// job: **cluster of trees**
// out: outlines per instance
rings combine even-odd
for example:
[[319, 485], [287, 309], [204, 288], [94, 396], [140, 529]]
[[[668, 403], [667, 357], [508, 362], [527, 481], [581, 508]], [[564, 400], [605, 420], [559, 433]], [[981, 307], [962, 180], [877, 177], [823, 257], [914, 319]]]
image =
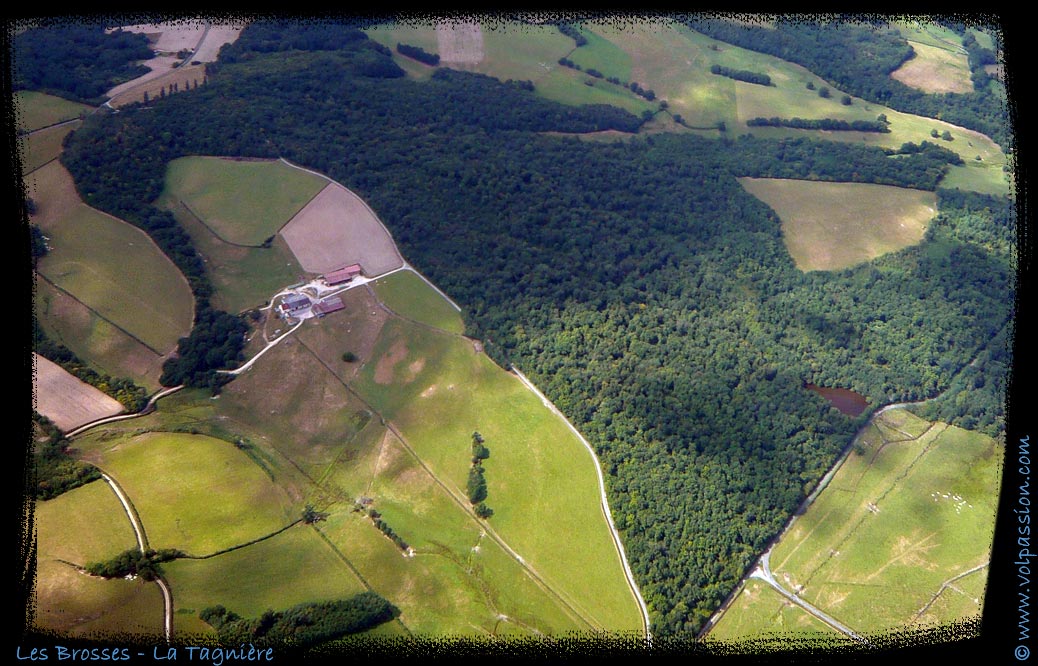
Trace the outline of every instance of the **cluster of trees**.
[[395, 49], [401, 54], [430, 66], [438, 66], [440, 59], [440, 55], [433, 53], [429, 53], [420, 47], [406, 44], [398, 43]]
[[734, 69], [716, 64], [710, 67], [711, 74], [719, 75], [741, 81], [764, 86], [769, 86], [773, 85], [769, 75], [747, 70]]
[[129, 412], [137, 412], [145, 408], [148, 401], [147, 390], [129, 379], [116, 377], [97, 371], [89, 366], [65, 346], [49, 338], [40, 325], [34, 311], [32, 315], [33, 339], [33, 351], [55, 363], [77, 378], [115, 399]]
[[656, 96], [653, 90], [644, 88], [636, 82], [624, 82], [618, 77], [611, 76], [607, 77], [597, 69], [591, 68], [584, 70], [580, 65], [565, 57], [558, 59], [558, 63], [562, 66], [579, 71], [584, 71], [590, 76], [600, 79], [604, 79], [612, 84], [627, 88], [632, 92], [650, 101], [654, 100]]
[[397, 545], [397, 547], [406, 552], [409, 548], [409, 544], [400, 537], [382, 518], [380, 513], [373, 507], [368, 510], [367, 514], [377, 528], [385, 535]]
[[101, 182], [128, 181], [121, 153], [141, 147], [128, 137], [149, 136], [148, 150], [164, 157], [188, 153], [280, 156], [323, 172], [359, 193], [386, 222], [408, 260], [451, 295], [467, 314], [467, 329], [502, 366], [515, 361], [573, 421], [595, 447], [607, 476], [609, 501], [659, 636], [697, 632], [869, 416], [847, 417], [804, 387], [804, 383], [853, 389], [875, 404], [932, 397], [943, 391], [1011, 316], [1014, 279], [1010, 260], [957, 234], [839, 271], [803, 273], [796, 268], [783, 243], [780, 222], [769, 208], [743, 191], [736, 176], [762, 176], [892, 184], [933, 190], [948, 166], [948, 157], [929, 148], [894, 159], [882, 148], [805, 139], [706, 139], [698, 136], [657, 134], [609, 144], [541, 133], [571, 131], [574, 114], [586, 113], [523, 94], [497, 80], [440, 69], [428, 82], [365, 78], [350, 70], [345, 54], [245, 54], [195, 94], [170, 97], [146, 112], [128, 111], [90, 122], [96, 150], [110, 158], [88, 177]]
[[142, 551], [135, 548], [123, 552], [111, 559], [106, 561], [90, 563], [85, 567], [86, 571], [92, 575], [108, 578], [124, 578], [128, 576], [135, 576], [147, 581], [156, 580], [161, 574], [161, 563], [185, 556], [183, 552], [175, 549], [147, 550]]
[[201, 619], [217, 630], [219, 643], [235, 647], [240, 643], [302, 648], [308, 647], [365, 631], [398, 617], [401, 611], [374, 591], [367, 591], [346, 599], [324, 602], [299, 604], [283, 611], [266, 610], [259, 618], [244, 618], [221, 605], [205, 608], [198, 614]]
[[69, 22], [30, 28], [15, 35], [13, 40], [14, 72], [14, 89], [38, 90], [93, 105], [103, 102], [106, 91], [121, 83], [146, 74], [150, 69], [136, 62], [153, 57], [146, 35], [118, 30], [106, 34], [101, 24], [77, 24]]
[[581, 47], [587, 43], [587, 38], [574, 25], [567, 23], [560, 23], [556, 25], [561, 33], [574, 40], [576, 47]]
[[30, 238], [30, 253], [34, 267], [37, 265], [38, 261], [46, 255], [49, 251], [46, 238], [39, 226], [35, 224], [29, 224]]
[[960, 94], [931, 94], [908, 86], [888, 76], [915, 55], [914, 51], [896, 29], [875, 25], [849, 23], [840, 18], [814, 21], [791, 17], [779, 17], [772, 26], [742, 24], [704, 15], [690, 15], [685, 21], [692, 29], [724, 42], [785, 59], [805, 67], [841, 89], [861, 98], [906, 112], [944, 120], [986, 134], [1003, 147], [1009, 144], [1010, 128], [1007, 118], [1005, 87], [987, 74], [983, 66], [996, 61], [994, 53], [980, 46], [963, 25], [952, 26], [964, 35], [963, 46], [967, 49], [974, 91]]
[[185, 385], [192, 387], [209, 389], [215, 394], [222, 385], [230, 381], [231, 376], [219, 371], [230, 369], [245, 361], [243, 352], [248, 325], [244, 318], [211, 308], [206, 308], [197, 314], [194, 325], [188, 336], [179, 340], [175, 356], [164, 362], [160, 382], [165, 386]]
[[756, 117], [746, 121], [747, 126], [759, 126], [782, 127], [801, 129], [836, 131], [851, 131], [885, 133], [890, 133], [889, 124], [879, 121], [856, 120], [850, 121], [830, 118], [812, 119], [805, 119], [797, 117], [790, 118], [770, 117], [772, 118]]
[[472, 449], [471, 466], [467, 484], [467, 491], [469, 500], [478, 516], [485, 519], [493, 515], [493, 510], [485, 502], [487, 495], [487, 487], [484, 474], [483, 461], [490, 457], [489, 449], [485, 446], [483, 436], [477, 431], [472, 434]]
[[33, 421], [45, 438], [36, 444], [34, 456], [36, 498], [42, 500], [52, 499], [69, 490], [101, 478], [100, 471], [94, 466], [77, 460], [69, 455], [70, 443], [57, 426], [34, 410]]

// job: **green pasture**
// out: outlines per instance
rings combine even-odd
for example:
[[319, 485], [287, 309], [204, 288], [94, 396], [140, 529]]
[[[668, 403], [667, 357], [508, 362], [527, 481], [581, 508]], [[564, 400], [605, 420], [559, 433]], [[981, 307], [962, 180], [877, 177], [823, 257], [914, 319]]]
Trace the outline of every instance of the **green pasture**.
[[951, 29], [932, 22], [897, 20], [890, 23], [908, 42], [916, 42], [935, 47], [958, 52], [962, 50], [962, 38]]
[[[994, 513], [998, 498], [1001, 446], [988, 436], [939, 423], [931, 424], [902, 410], [886, 413], [859, 434], [860, 453], [852, 452], [816, 500], [782, 537], [769, 557], [773, 574], [780, 583], [859, 633], [881, 632], [914, 625], [945, 624], [979, 613], [994, 529]], [[751, 635], [773, 629], [772, 625], [759, 619], [767, 616], [766, 610], [732, 607], [719, 622], [717, 632], [725, 622], [727, 635]], [[981, 565], [977, 572], [958, 577]]]
[[245, 247], [225, 242], [167, 192], [156, 204], [170, 210], [190, 236], [199, 252], [208, 260], [207, 270], [214, 287], [213, 301], [215, 306], [230, 312], [238, 312], [261, 306], [283, 287], [298, 282], [305, 274], [292, 253], [280, 235], [276, 236], [269, 247]]
[[607, 77], [617, 77], [623, 82], [631, 82], [632, 62], [631, 56], [611, 41], [595, 33], [593, 29], [580, 29], [581, 34], [587, 39], [587, 43], [574, 50], [568, 58], [585, 70], [592, 68], [597, 70]]
[[60, 559], [82, 566], [91, 562], [105, 560], [137, 546], [137, 541], [131, 524], [116, 494], [106, 482], [98, 480], [64, 493], [50, 500], [37, 502], [35, 510], [35, 526], [37, 533], [40, 560]]
[[876, 184], [741, 178], [739, 182], [751, 194], [770, 206], [781, 219], [784, 244], [797, 265], [802, 271], [839, 269], [855, 265], [920, 242], [930, 221], [936, 214], [936, 195], [931, 192]]
[[[34, 625], [41, 629], [69, 636], [112, 640], [113, 635], [162, 635], [164, 625], [162, 593], [157, 584], [138, 580], [115, 579], [107, 580], [84, 575], [66, 564], [42, 557], [37, 559], [36, 600]], [[48, 652], [55, 658], [55, 652]]]
[[[597, 478], [591, 456], [562, 420], [553, 415], [532, 392], [486, 357], [474, 351], [471, 342], [397, 321], [388, 322], [372, 358], [359, 375], [356, 389], [402, 432], [408, 443], [437, 476], [463, 498], [470, 463], [472, 432], [480, 431], [492, 455], [483, 463], [488, 487], [487, 503], [495, 512], [488, 523], [553, 585], [606, 627], [619, 630], [639, 627], [637, 606], [627, 586], [600, 507]], [[400, 359], [382, 367], [380, 384], [379, 359]]]
[[727, 610], [709, 632], [707, 637], [709, 641], [738, 641], [765, 636], [799, 635], [812, 632], [819, 632], [835, 637], [843, 635], [805, 610], [789, 601], [763, 580], [751, 579], [746, 581]]
[[413, 271], [406, 270], [396, 272], [374, 282], [374, 287], [379, 299], [388, 307], [401, 316], [453, 333], [460, 334], [464, 333], [464, 322], [459, 312], [441, 295]]
[[221, 239], [229, 243], [257, 246], [276, 233], [329, 182], [323, 178], [277, 161], [232, 160], [223, 158], [194, 156], [176, 159], [168, 165], [164, 195], [168, 201], [183, 202]]
[[48, 225], [42, 230], [50, 239], [51, 251], [39, 261], [38, 271], [87, 306], [158, 353], [164, 354], [175, 347], [179, 338], [186, 335], [192, 326], [194, 302], [189, 286], [175, 266], [143, 232], [128, 224], [103, 214], [82, 203], [64, 212], [57, 223]]
[[58, 290], [37, 275], [33, 303], [37, 318], [43, 330], [51, 340], [63, 344], [81, 359], [99, 370], [112, 376], [129, 378], [150, 390], [158, 390], [163, 358], [77, 300]]
[[312, 527], [301, 523], [276, 536], [208, 559], [179, 559], [162, 565], [173, 594], [179, 620], [181, 610], [197, 613], [209, 606], [220, 604], [244, 617], [257, 617], [268, 609], [283, 610], [300, 603], [327, 601], [350, 597], [366, 589], [347, 565]]
[[80, 123], [76, 122], [42, 129], [33, 132], [20, 138], [22, 142], [21, 147], [21, 168], [23, 173], [28, 173], [36, 169], [59, 156], [63, 148], [63, 140]]
[[963, 166], [953, 166], [941, 181], [940, 187], [950, 189], [957, 189], [976, 192], [998, 196], [1010, 196], [1015, 188], [1012, 179], [1012, 174], [1007, 172], [1002, 166], [968, 158]]
[[136, 437], [114, 439], [105, 443], [100, 466], [119, 483], [138, 512], [150, 546], [155, 549], [176, 548], [192, 555], [206, 555], [266, 536], [284, 527], [299, 517], [300, 506], [290, 500], [279, 486], [272, 483], [266, 473], [244, 453], [228, 442], [206, 436], [181, 433], [147, 433]]
[[77, 119], [93, 111], [93, 107], [51, 95], [34, 91], [21, 90], [14, 94], [13, 105], [15, 110], [18, 128], [30, 132], [62, 122]]

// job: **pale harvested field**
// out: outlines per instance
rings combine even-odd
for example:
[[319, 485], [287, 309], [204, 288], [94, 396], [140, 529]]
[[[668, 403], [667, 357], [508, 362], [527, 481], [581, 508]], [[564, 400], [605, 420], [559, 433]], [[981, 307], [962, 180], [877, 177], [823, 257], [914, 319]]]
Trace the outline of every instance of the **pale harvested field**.
[[193, 49], [197, 46], [205, 31], [205, 21], [198, 19], [185, 19], [169, 22], [120, 26], [124, 32], [142, 33], [147, 34], [154, 50], [176, 52], [182, 49]]
[[35, 370], [33, 375], [34, 405], [36, 411], [50, 419], [64, 432], [94, 420], [118, 414], [123, 411], [122, 404], [91, 386], [81, 381], [56, 364], [34, 353], [33, 357]]
[[162, 61], [166, 63], [165, 69], [161, 67], [139, 78], [116, 87], [107, 93], [110, 98], [109, 104], [114, 107], [118, 107], [135, 102], [143, 101], [146, 92], [151, 100], [159, 98], [163, 90], [170, 94], [169, 89], [171, 85], [176, 84], [178, 92], [184, 92], [190, 87], [202, 85], [205, 79], [204, 65], [190, 65], [174, 69], [167, 63], [175, 63], [177, 59], [169, 57], [161, 57], [143, 63], [150, 67], [154, 62]]
[[245, 24], [228, 24], [226, 25], [215, 25], [211, 26], [201, 46], [195, 54], [193, 59], [203, 63], [208, 62], [215, 62], [220, 48], [225, 44], [232, 43], [237, 40]]
[[842, 269], [920, 242], [930, 221], [936, 213], [936, 195], [931, 192], [882, 185], [770, 179], [740, 178], [739, 182], [751, 194], [770, 206], [781, 219], [784, 242], [797, 267], [804, 271]]
[[483, 34], [480, 24], [469, 22], [443, 22], [436, 25], [436, 34], [441, 64], [479, 64], [485, 56]]
[[964, 93], [973, 91], [973, 87], [966, 55], [941, 48], [912, 41], [911, 45], [917, 55], [889, 75], [906, 85], [930, 93]]
[[332, 182], [320, 192], [290, 220], [280, 232], [304, 270], [313, 273], [325, 273], [349, 264], [360, 263], [366, 277], [377, 276], [402, 266], [404, 262], [393, 240], [370, 208], [355, 194], [338, 184]]

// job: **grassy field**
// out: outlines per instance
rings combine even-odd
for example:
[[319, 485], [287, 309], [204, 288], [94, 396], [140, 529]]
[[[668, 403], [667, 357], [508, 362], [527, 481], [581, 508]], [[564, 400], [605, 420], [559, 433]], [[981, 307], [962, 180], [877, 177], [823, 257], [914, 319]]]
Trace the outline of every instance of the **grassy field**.
[[40, 325], [49, 338], [64, 345], [80, 358], [88, 361], [91, 366], [112, 376], [129, 378], [150, 390], [158, 390], [163, 358], [135, 339], [66, 293], [56, 288], [37, 274], [33, 304]]
[[212, 157], [186, 157], [171, 161], [167, 171], [164, 197], [171, 202], [182, 202], [221, 239], [229, 243], [257, 246], [273, 235], [329, 182], [324, 179], [277, 161], [257, 160], [235, 160]]
[[751, 578], [741, 589], [721, 621], [708, 635], [710, 641], [737, 641], [766, 636], [776, 637], [818, 632], [837, 638], [843, 636], [826, 623], [789, 601], [767, 583]]
[[[484, 464], [489, 492], [487, 503], [496, 512], [489, 522], [542, 576], [605, 626], [616, 629], [637, 629], [639, 613], [626, 586], [599, 505], [597, 479], [589, 453], [558, 419], [516, 379], [475, 351], [469, 341], [393, 320], [387, 324], [371, 361], [361, 372], [356, 389], [397, 426], [429, 468], [458, 495], [464, 498], [473, 430], [481, 432], [492, 455]], [[541, 529], [546, 523], [555, 526], [550, 532]], [[580, 578], [574, 576], [574, 565], [581, 570]], [[559, 534], [580, 535], [560, 540]]]
[[181, 204], [167, 195], [162, 195], [157, 204], [170, 210], [191, 237], [197, 249], [208, 261], [207, 270], [214, 287], [213, 301], [215, 306], [230, 312], [238, 312], [261, 306], [283, 287], [301, 280], [305, 274], [281, 236], [275, 236], [269, 248], [244, 247], [223, 241], [193, 215]]
[[55, 96], [35, 91], [21, 90], [14, 94], [13, 103], [16, 114], [18, 128], [30, 132], [62, 122], [79, 118], [93, 111], [92, 107]]
[[[770, 559], [773, 575], [784, 586], [858, 632], [867, 634], [902, 628], [942, 624], [980, 614], [994, 528], [994, 513], [998, 498], [1000, 445], [987, 436], [939, 423], [929, 423], [902, 410], [883, 414], [862, 432], [857, 444], [862, 452], [849, 455], [824, 491], [775, 545]], [[738, 601], [720, 620], [710, 636], [752, 635], [775, 628], [771, 613]]]
[[444, 298], [431, 287], [417, 274], [412, 271], [400, 271], [375, 281], [374, 287], [379, 299], [394, 312], [404, 317], [453, 333], [460, 334], [464, 333], [464, 322], [459, 312]]
[[51, 250], [39, 263], [38, 270], [45, 277], [97, 313], [160, 355], [172, 350], [180, 337], [186, 335], [192, 326], [194, 301], [187, 282], [173, 264], [143, 232], [129, 224], [106, 215], [80, 202], [68, 172], [56, 161], [33, 173], [31, 195], [37, 200], [38, 212], [33, 219], [50, 239]]
[[30, 172], [57, 158], [61, 153], [63, 139], [80, 123], [76, 122], [49, 127], [35, 131], [33, 133], [19, 138], [22, 142], [21, 163], [23, 173]]
[[789, 252], [801, 270], [834, 270], [854, 265], [919, 242], [923, 237], [929, 222], [936, 214], [936, 196], [931, 192], [882, 185], [789, 180], [740, 178], [740, 182], [747, 191], [773, 208], [782, 221], [783, 238]]
[[73, 565], [83, 566], [91, 562], [104, 560], [136, 546], [136, 540], [130, 523], [114, 492], [102, 481], [96, 481], [46, 501], [38, 502], [34, 513], [38, 542], [36, 598], [36, 626], [70, 635], [80, 635], [110, 631], [161, 631], [162, 598], [157, 586], [137, 581], [96, 579], [78, 572]]
[[256, 617], [268, 609], [281, 610], [303, 602], [332, 600], [351, 596], [367, 589], [346, 564], [312, 527], [300, 524], [276, 536], [240, 549], [203, 560], [181, 559], [162, 565], [173, 590], [178, 622], [181, 616], [191, 616], [210, 606], [221, 604], [244, 617]]
[[165, 433], [148, 433], [133, 437], [120, 437], [98, 442], [91, 449], [90, 458], [120, 484], [139, 514], [151, 548], [176, 548], [198, 557], [263, 537], [286, 526], [299, 517], [302, 508], [291, 501], [280, 487], [272, 483], [264, 471], [233, 445], [225, 441], [201, 435]]

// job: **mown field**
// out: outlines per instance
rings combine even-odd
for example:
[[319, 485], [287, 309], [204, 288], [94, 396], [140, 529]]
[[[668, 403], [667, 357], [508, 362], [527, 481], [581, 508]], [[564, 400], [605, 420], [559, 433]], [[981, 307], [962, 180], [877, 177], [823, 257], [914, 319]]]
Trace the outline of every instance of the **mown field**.
[[92, 209], [80, 201], [67, 171], [56, 161], [34, 172], [32, 193], [38, 204], [38, 214], [32, 217], [50, 239], [51, 251], [39, 262], [38, 270], [43, 276], [156, 353], [163, 354], [173, 349], [179, 337], [186, 335], [192, 326], [194, 301], [186, 280], [146, 234], [135, 227]]
[[62, 143], [66, 136], [75, 129], [78, 121], [37, 130], [20, 138], [22, 142], [20, 157], [22, 172], [28, 173], [37, 169], [58, 157], [62, 149]]
[[846, 268], [922, 241], [929, 222], [936, 214], [936, 196], [932, 192], [872, 184], [742, 178], [740, 182], [747, 191], [775, 210], [782, 222], [783, 239], [798, 268], [804, 271]]
[[279, 161], [255, 160], [237, 160], [215, 157], [186, 157], [169, 162], [164, 194], [170, 202], [182, 203], [221, 240], [230, 243], [256, 247], [275, 234], [308, 202], [328, 184], [326, 180], [308, 172], [290, 167]]
[[[994, 515], [998, 499], [1002, 445], [982, 434], [921, 419], [902, 409], [883, 413], [861, 432], [854, 449], [805, 513], [798, 517], [772, 550], [770, 559], [773, 576], [785, 587], [859, 633], [877, 633], [903, 628], [927, 628], [980, 614], [994, 528]], [[801, 627], [804, 623], [778, 617], [775, 596], [759, 594], [759, 581], [747, 584], [710, 633], [713, 638], [750, 637], [762, 632]]]
[[86, 423], [105, 417], [118, 414], [125, 409], [118, 401], [66, 371], [62, 367], [39, 355], [33, 353], [34, 373], [33, 383], [35, 400], [32, 408], [49, 419], [60, 429], [66, 432]]

